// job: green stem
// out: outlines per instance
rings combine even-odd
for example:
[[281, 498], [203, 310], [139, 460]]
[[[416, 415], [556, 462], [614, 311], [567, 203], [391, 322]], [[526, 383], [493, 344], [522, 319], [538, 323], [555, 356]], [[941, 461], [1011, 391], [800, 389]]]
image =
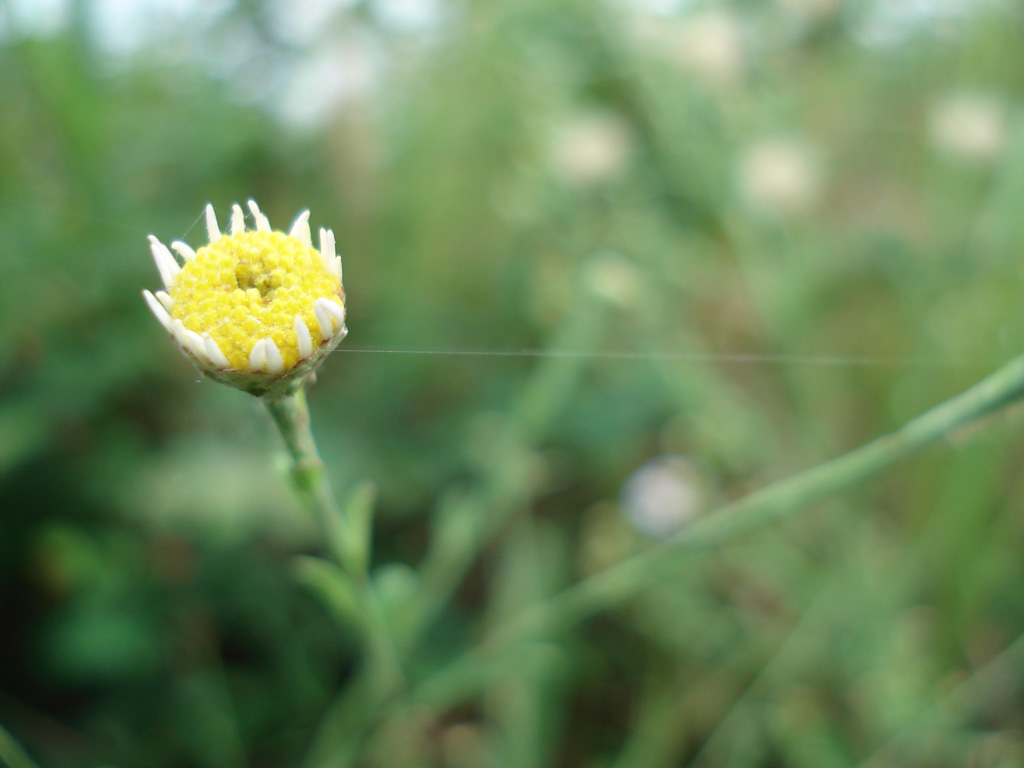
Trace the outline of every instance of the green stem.
[[374, 684], [374, 688], [383, 699], [396, 690], [402, 678], [391, 631], [378, 598], [366, 572], [368, 541], [359, 530], [358, 524], [345, 518], [337, 502], [315, 443], [311, 429], [309, 412], [304, 390], [300, 389], [295, 393], [280, 397], [263, 399], [284, 441], [291, 460], [291, 475], [300, 496], [314, 514], [325, 536], [329, 551], [351, 583], [364, 629], [368, 660], [367, 673]]
[[276, 398], [263, 399], [284, 441], [291, 460], [290, 472], [294, 483], [304, 503], [311, 509], [325, 535], [331, 553], [350, 577], [357, 578], [361, 576], [356, 568], [348, 543], [351, 537], [349, 529], [342, 516], [314, 440], [310, 426], [309, 412], [304, 390], [300, 390], [294, 394]]
[[9, 768], [39, 768], [37, 764], [24, 750], [4, 727], [0, 725], [0, 764], [6, 765]]
[[485, 683], [490, 674], [503, 668], [499, 660], [525, 641], [557, 633], [630, 598], [651, 584], [658, 583], [679, 561], [679, 555], [689, 551], [709, 549], [726, 543], [764, 524], [794, 512], [814, 500], [858, 482], [957, 429], [993, 413], [1024, 395], [1024, 356], [1018, 357], [968, 390], [907, 423], [903, 427], [839, 457], [771, 485], [709, 513], [668, 540], [581, 581], [558, 594], [523, 611], [516, 619], [497, 629], [483, 645], [423, 683], [411, 695], [413, 701], [434, 706], [456, 701]]

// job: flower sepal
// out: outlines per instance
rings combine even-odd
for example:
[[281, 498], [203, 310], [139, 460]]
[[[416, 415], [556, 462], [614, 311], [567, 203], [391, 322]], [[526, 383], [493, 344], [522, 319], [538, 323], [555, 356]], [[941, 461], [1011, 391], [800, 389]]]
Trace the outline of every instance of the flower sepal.
[[189, 350], [182, 348], [183, 352], [191, 359], [205, 376], [213, 380], [233, 387], [258, 397], [277, 398], [294, 394], [305, 385], [316, 372], [328, 355], [335, 350], [348, 333], [347, 328], [343, 325], [335, 336], [319, 347], [307, 358], [299, 362], [293, 369], [277, 375], [263, 372], [244, 372], [232, 370], [219, 370], [203, 364]]

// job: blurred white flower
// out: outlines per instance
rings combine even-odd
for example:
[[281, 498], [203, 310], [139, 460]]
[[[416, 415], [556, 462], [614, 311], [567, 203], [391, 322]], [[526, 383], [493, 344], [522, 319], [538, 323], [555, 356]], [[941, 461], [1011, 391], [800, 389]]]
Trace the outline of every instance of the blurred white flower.
[[854, 39], [865, 46], [876, 47], [893, 47], [904, 43], [921, 32], [945, 35], [958, 34], [969, 27], [968, 23], [971, 16], [994, 9], [1008, 8], [1013, 4], [1003, 0], [861, 0], [857, 3], [850, 3], [850, 8], [856, 10], [850, 16], [848, 25]]
[[746, 55], [740, 23], [735, 14], [724, 10], [711, 10], [681, 20], [673, 56], [680, 66], [694, 75], [704, 83], [713, 87], [728, 87], [738, 82], [742, 77], [746, 61]]
[[584, 282], [597, 295], [614, 304], [624, 307], [629, 307], [637, 302], [641, 293], [639, 277], [636, 268], [626, 259], [613, 251], [604, 251], [593, 256], [584, 266]]
[[1008, 111], [1005, 103], [997, 97], [982, 93], [963, 93], [947, 97], [933, 107], [929, 121], [929, 136], [935, 149], [966, 161], [982, 163], [993, 160], [1002, 153], [1008, 138]]
[[276, 34], [292, 45], [298, 47], [311, 45], [331, 30], [331, 24], [340, 13], [350, 11], [358, 0], [278, 0], [267, 5], [266, 10], [272, 20]]
[[93, 0], [82, 5], [88, 14], [89, 29], [99, 47], [105, 52], [127, 58], [144, 50], [151, 54], [154, 48], [161, 48], [158, 55], [174, 59], [195, 55], [195, 51], [185, 44], [167, 45], [168, 38], [181, 39], [182, 35], [192, 34], [194, 42], [200, 31], [208, 32], [217, 19], [221, 19], [230, 11], [232, 3], [228, 0]]
[[614, 4], [621, 6], [628, 10], [636, 11], [663, 16], [679, 13], [692, 4], [693, 0], [613, 0]]
[[761, 141], [748, 148], [741, 157], [738, 170], [741, 191], [748, 203], [765, 213], [782, 216], [803, 212], [812, 206], [821, 192], [822, 180], [820, 167], [809, 148], [802, 143], [792, 140], [775, 139]]
[[72, 16], [71, 3], [67, 0], [11, 0], [7, 3], [0, 4], [0, 22], [4, 22], [0, 32], [9, 33], [4, 27], [9, 26], [11, 31], [23, 36], [45, 38], [54, 36], [65, 30]]
[[746, 52], [741, 25], [736, 15], [726, 10], [709, 10], [673, 19], [639, 13], [632, 16], [629, 33], [642, 52], [655, 54], [668, 60], [706, 86], [717, 89], [725, 89], [738, 83], [743, 75], [746, 64]]
[[396, 32], [412, 33], [425, 31], [435, 26], [442, 19], [442, 9], [440, 3], [436, 0], [375, 0], [371, 7], [376, 17], [380, 20], [382, 24]]
[[595, 112], [575, 117], [557, 129], [549, 149], [550, 161], [556, 173], [565, 181], [575, 185], [586, 186], [602, 182], [619, 174], [626, 166], [632, 154], [634, 141], [628, 126], [622, 118], [612, 113], [604, 112]]
[[704, 503], [705, 497], [697, 471], [685, 457], [668, 455], [650, 460], [635, 471], [627, 481], [623, 489], [622, 504], [628, 518], [635, 528], [645, 534], [655, 537], [664, 537], [676, 532], [695, 518]]
[[314, 129], [321, 126], [342, 105], [363, 100], [376, 84], [379, 73], [379, 58], [372, 37], [362, 34], [352, 33], [344, 37], [329, 39], [318, 45], [311, 47], [293, 62], [289, 75], [284, 81], [284, 90], [276, 95], [272, 107], [282, 120], [297, 128]]

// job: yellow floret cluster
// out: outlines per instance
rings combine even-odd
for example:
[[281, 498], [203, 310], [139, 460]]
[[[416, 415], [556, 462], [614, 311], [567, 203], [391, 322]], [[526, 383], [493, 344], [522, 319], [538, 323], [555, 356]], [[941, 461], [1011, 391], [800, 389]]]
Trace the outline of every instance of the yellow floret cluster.
[[195, 258], [185, 263], [169, 291], [173, 301], [172, 318], [181, 320], [185, 328], [201, 334], [208, 333], [218, 345], [234, 370], [247, 371], [253, 345], [261, 339], [272, 338], [281, 354], [286, 372], [301, 360], [294, 325], [296, 315], [300, 315], [311, 333], [314, 349], [321, 337], [313, 306], [314, 299], [327, 298], [343, 303], [342, 283], [327, 271], [318, 251], [306, 245], [298, 239], [280, 232], [257, 231], [225, 235], [197, 251]]

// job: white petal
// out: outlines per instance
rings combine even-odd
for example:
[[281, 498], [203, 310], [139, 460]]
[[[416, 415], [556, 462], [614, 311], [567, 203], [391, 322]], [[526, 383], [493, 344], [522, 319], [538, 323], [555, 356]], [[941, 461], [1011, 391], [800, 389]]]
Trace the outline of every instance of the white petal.
[[320, 303], [333, 319], [335, 327], [339, 328], [344, 325], [345, 317], [345, 310], [343, 306], [336, 302], [329, 299], [321, 298], [314, 301], [314, 303]]
[[319, 232], [320, 246], [320, 253], [324, 266], [329, 272], [333, 273], [334, 269], [335, 249], [335, 239], [333, 231], [325, 228], [320, 228]]
[[172, 310], [173, 304], [173, 300], [165, 291], [156, 291], [155, 296], [164, 307], [169, 314]]
[[279, 350], [275, 343], [270, 337], [265, 340], [265, 349], [267, 369], [268, 373], [273, 374], [280, 374], [284, 369], [284, 363]]
[[205, 209], [205, 220], [208, 236], [211, 243], [220, 238], [221, 234], [212, 204], [208, 203]]
[[308, 327], [303, 319], [300, 315], [296, 315], [294, 325], [296, 333], [300, 358], [306, 359], [313, 352], [312, 339]]
[[247, 203], [256, 223], [258, 231], [265, 232], [263, 231], [269, 232], [271, 228], [268, 218], [262, 213], [254, 200], [250, 199]]
[[250, 370], [254, 372], [263, 371], [266, 369], [267, 361], [267, 357], [265, 345], [265, 340], [261, 339], [255, 343], [251, 351], [249, 360]]
[[152, 254], [162, 280], [166, 288], [170, 288], [180, 271], [179, 266], [170, 252], [155, 236], [149, 235], [148, 237]]
[[189, 348], [199, 360], [207, 364], [211, 362], [202, 338], [199, 334], [186, 328], [185, 335]]
[[206, 352], [204, 342], [198, 333], [185, 328], [181, 320], [176, 318], [172, 325], [172, 331], [180, 346], [186, 349], [201, 361], [205, 363], [210, 362]]
[[152, 312], [160, 322], [168, 331], [172, 331], [172, 325], [170, 316], [168, 312], [151, 292], [143, 289], [142, 293], [147, 304]]
[[304, 210], [296, 219], [292, 225], [289, 234], [299, 240], [307, 247], [312, 247], [310, 227], [309, 226], [309, 218], [310, 214], [309, 210]]
[[244, 213], [241, 207], [236, 203], [232, 205], [230, 223], [230, 234], [234, 235], [245, 231]]
[[202, 337], [207, 355], [213, 365], [222, 369], [228, 369], [231, 367], [229, 362], [216, 342], [208, 333], [204, 333]]
[[330, 339], [333, 334], [333, 329], [331, 316], [327, 309], [323, 307], [319, 299], [314, 301], [313, 308], [318, 325], [321, 338], [324, 341]]
[[175, 241], [171, 243], [171, 247], [185, 262], [190, 261], [195, 258], [196, 252], [187, 244], [182, 241]]
[[337, 278], [339, 282], [343, 282], [343, 278], [342, 263], [340, 256], [336, 256], [334, 265], [333, 274]]

